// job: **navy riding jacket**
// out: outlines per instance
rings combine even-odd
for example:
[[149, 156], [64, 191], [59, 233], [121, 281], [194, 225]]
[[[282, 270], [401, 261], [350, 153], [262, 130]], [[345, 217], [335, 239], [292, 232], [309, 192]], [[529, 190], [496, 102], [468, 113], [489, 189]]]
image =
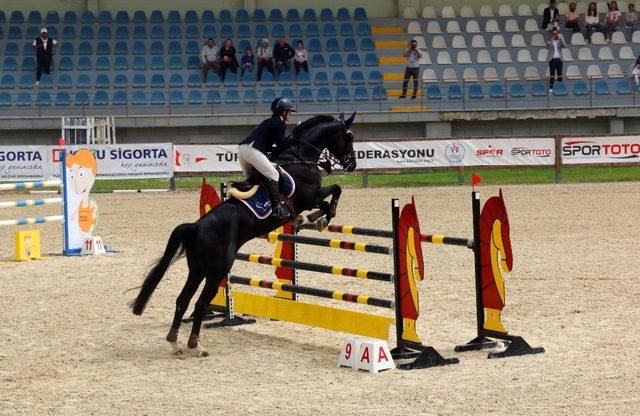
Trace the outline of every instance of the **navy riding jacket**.
[[248, 144], [265, 154], [270, 151], [274, 144], [280, 149], [287, 145], [288, 141], [285, 136], [286, 128], [286, 123], [277, 115], [273, 115], [273, 116], [265, 120], [253, 130], [253, 132], [239, 144]]

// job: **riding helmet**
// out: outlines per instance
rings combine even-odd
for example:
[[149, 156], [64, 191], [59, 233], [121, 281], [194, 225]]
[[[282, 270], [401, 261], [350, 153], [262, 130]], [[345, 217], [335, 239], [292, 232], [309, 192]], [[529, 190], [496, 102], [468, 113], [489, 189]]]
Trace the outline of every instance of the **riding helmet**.
[[274, 114], [278, 114], [284, 110], [288, 110], [292, 112], [296, 112], [291, 101], [288, 98], [284, 97], [280, 97], [275, 99], [274, 99], [271, 104], [271, 109]]

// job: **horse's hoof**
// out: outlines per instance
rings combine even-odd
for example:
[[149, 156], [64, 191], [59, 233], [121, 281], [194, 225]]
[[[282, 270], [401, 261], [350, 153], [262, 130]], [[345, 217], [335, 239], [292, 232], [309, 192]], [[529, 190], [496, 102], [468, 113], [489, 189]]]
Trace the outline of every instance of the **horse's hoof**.
[[328, 221], [324, 218], [320, 218], [315, 222], [315, 226], [317, 231], [322, 232], [328, 225]]
[[183, 353], [184, 353], [182, 345], [178, 342], [171, 342], [172, 348], [172, 355], [178, 355], [176, 356], [183, 355]]
[[305, 219], [302, 215], [298, 215], [292, 222], [292, 224], [295, 230], [298, 231], [304, 223]]
[[188, 351], [189, 355], [195, 357], [201, 358], [210, 356], [209, 355], [209, 354], [206, 350], [202, 349], [199, 345], [195, 348], [189, 348]]

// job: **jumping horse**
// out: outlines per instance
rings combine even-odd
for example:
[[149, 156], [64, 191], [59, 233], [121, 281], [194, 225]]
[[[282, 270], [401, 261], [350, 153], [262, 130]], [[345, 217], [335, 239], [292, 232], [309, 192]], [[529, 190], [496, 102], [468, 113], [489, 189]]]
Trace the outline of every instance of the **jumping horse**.
[[[321, 226], [329, 222], [335, 215], [341, 189], [338, 185], [321, 186], [322, 175], [318, 165], [321, 160], [329, 161], [328, 172], [331, 164], [340, 166], [349, 173], [357, 167], [353, 143], [354, 136], [350, 128], [356, 113], [345, 120], [343, 113], [337, 118], [324, 115], [312, 117], [294, 128], [288, 147], [272, 157], [272, 161], [288, 173], [295, 182], [295, 192], [289, 198], [288, 208], [294, 211], [288, 218], [282, 219], [272, 216], [260, 220], [239, 200], [231, 198], [218, 205], [194, 223], [185, 223], [177, 226], [172, 232], [163, 255], [153, 266], [141, 285], [139, 294], [129, 305], [136, 316], [142, 314], [153, 292], [173, 262], [186, 255], [189, 271], [186, 283], [177, 298], [174, 318], [166, 340], [171, 343], [175, 354], [183, 354], [183, 350], [178, 342], [179, 327], [190, 302], [204, 278], [204, 287], [195, 305], [194, 317], [187, 350], [191, 355], [208, 356], [207, 352], [199, 346], [199, 336], [202, 322], [222, 280], [226, 278], [232, 267], [237, 252], [248, 241], [268, 233], [293, 220], [296, 214], [317, 208], [318, 210], [302, 220], [296, 217], [296, 222], [319, 221]], [[324, 201], [331, 195], [330, 202]]]

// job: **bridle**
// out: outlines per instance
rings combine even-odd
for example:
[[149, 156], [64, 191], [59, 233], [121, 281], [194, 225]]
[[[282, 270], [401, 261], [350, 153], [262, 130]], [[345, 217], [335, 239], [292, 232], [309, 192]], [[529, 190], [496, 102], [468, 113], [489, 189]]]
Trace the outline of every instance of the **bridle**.
[[[355, 153], [353, 150], [346, 155], [345, 156], [343, 161], [339, 159], [326, 149], [321, 149], [310, 143], [300, 140], [296, 140], [291, 142], [285, 151], [290, 151], [291, 154], [299, 160], [295, 162], [284, 162], [280, 164], [281, 166], [296, 163], [317, 166], [322, 163], [325, 166], [327, 161], [331, 167], [346, 167], [355, 157]], [[306, 160], [303, 155], [303, 145], [313, 150], [315, 154], [313, 161]], [[353, 132], [345, 126], [343, 120], [342, 123], [344, 129], [345, 127], [345, 135], [353, 140], [354, 136]], [[292, 151], [292, 146], [296, 144], [298, 145], [298, 151], [296, 152]]]

